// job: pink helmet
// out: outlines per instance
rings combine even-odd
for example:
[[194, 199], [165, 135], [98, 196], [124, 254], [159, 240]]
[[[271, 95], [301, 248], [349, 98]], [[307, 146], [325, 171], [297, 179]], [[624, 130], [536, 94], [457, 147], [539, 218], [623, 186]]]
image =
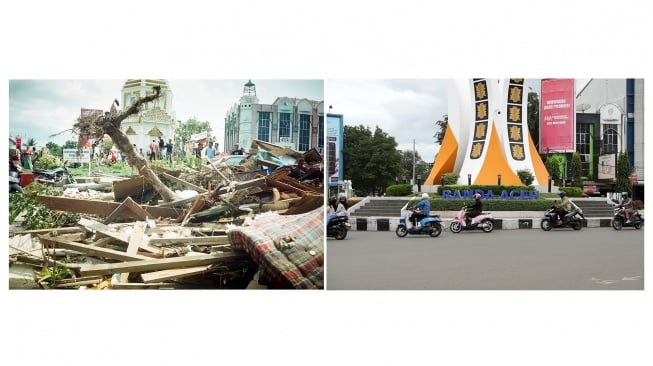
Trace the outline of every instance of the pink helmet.
[[482, 197], [483, 196], [479, 193], [476, 193], [474, 196], [474, 197], [476, 200], [480, 200]]

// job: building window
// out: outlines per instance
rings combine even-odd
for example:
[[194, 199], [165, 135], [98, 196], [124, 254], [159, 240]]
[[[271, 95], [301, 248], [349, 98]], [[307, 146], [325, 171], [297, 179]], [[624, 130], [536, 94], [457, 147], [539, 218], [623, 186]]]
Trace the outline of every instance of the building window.
[[291, 113], [279, 113], [279, 142], [290, 142], [291, 132]]
[[311, 122], [311, 116], [306, 114], [300, 114], [299, 125], [298, 150], [301, 151], [308, 151], [310, 147]]
[[618, 153], [618, 147], [619, 140], [617, 131], [613, 128], [609, 128], [604, 130], [603, 137], [603, 154], [614, 154]]
[[323, 154], [324, 144], [324, 116], [318, 116], [318, 124], [317, 149], [320, 154]]
[[271, 116], [271, 112], [258, 112], [258, 124], [257, 139], [263, 141], [270, 142], [270, 132]]
[[591, 124], [578, 124], [576, 130], [577, 152], [580, 154], [590, 154], [591, 132]]

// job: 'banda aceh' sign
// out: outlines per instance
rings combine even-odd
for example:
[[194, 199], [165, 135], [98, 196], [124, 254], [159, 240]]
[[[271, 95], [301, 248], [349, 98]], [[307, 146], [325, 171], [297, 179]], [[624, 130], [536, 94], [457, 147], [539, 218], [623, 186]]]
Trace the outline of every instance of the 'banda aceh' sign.
[[90, 162], [90, 149], [86, 148], [80, 150], [76, 149], [63, 149], [63, 160], [68, 163], [86, 163]]
[[441, 198], [445, 199], [474, 199], [473, 195], [477, 193], [481, 194], [484, 199], [518, 200], [533, 200], [541, 198], [538, 190], [503, 190], [499, 193], [495, 194], [491, 189], [486, 192], [480, 189], [470, 190], [463, 190], [463, 193], [459, 190], [448, 190], [442, 190]]

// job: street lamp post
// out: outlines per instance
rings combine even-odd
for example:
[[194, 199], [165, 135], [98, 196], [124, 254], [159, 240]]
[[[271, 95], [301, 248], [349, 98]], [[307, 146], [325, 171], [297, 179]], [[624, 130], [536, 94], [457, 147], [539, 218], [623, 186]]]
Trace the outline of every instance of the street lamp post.
[[471, 185], [471, 176], [473, 175], [469, 174], [467, 175], [468, 181], [468, 185]]
[[501, 174], [498, 174], [497, 177], [497, 182], [499, 183], [497, 183], [500, 187], [501, 183]]
[[421, 192], [421, 175], [417, 175], [417, 182], [418, 192]]
[[552, 177], [550, 174], [548, 177], [548, 191], [550, 194], [551, 190], [552, 181]]

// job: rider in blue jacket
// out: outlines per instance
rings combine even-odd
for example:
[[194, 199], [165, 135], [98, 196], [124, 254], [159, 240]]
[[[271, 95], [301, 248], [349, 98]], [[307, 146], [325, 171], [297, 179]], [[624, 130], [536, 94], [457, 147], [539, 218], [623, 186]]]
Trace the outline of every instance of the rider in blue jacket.
[[415, 205], [413, 214], [410, 216], [410, 220], [414, 228], [419, 223], [422, 218], [429, 216], [430, 208], [430, 204], [429, 197], [427, 193], [422, 193], [422, 200]]

